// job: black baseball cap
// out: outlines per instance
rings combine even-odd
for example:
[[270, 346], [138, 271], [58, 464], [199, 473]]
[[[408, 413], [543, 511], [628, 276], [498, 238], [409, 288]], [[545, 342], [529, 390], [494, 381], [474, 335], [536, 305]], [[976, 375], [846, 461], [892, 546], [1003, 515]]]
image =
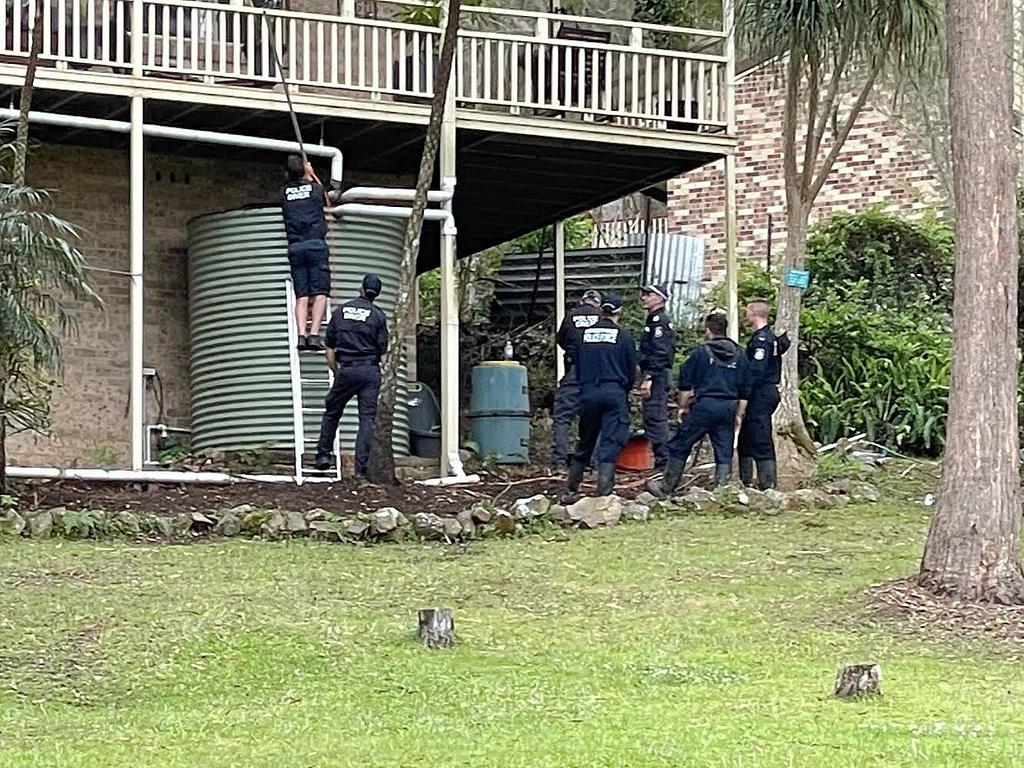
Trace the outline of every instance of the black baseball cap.
[[645, 286], [641, 289], [641, 293], [653, 293], [658, 295], [665, 300], [669, 300], [669, 292], [666, 284], [662, 283], [652, 283]]
[[612, 313], [617, 313], [622, 310], [623, 304], [621, 297], [613, 293], [605, 293], [600, 307], [606, 311]]
[[379, 277], [374, 274], [366, 274], [362, 281], [362, 289], [367, 298], [374, 298], [380, 295], [382, 288], [382, 283]]

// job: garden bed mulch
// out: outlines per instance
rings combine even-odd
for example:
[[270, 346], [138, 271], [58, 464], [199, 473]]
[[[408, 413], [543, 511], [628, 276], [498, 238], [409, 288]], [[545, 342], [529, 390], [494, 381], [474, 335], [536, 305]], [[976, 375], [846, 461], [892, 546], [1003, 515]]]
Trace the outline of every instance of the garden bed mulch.
[[[333, 483], [314, 483], [298, 486], [288, 483], [266, 483], [244, 482], [228, 485], [59, 481], [36, 481], [21, 483], [14, 487], [23, 507], [37, 509], [58, 507], [112, 511], [130, 510], [156, 514], [168, 514], [226, 509], [246, 504], [268, 509], [282, 509], [305, 512], [319, 507], [338, 514], [369, 512], [389, 505], [407, 513], [424, 511], [450, 517], [484, 499], [510, 504], [517, 499], [538, 494], [554, 497], [564, 488], [564, 475], [523, 477], [482, 474], [480, 483], [461, 486], [436, 487], [407, 482], [397, 486], [373, 485], [348, 479]], [[632, 498], [642, 490], [649, 475], [622, 473], [615, 492], [625, 498]], [[592, 480], [584, 483], [585, 492], [592, 484]]]

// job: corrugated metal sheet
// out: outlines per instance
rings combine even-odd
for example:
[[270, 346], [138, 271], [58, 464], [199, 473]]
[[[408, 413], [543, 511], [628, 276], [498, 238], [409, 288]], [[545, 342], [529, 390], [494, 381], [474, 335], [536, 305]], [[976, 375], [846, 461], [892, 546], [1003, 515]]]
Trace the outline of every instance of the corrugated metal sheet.
[[661, 282], [667, 283], [671, 295], [668, 305], [670, 315], [679, 323], [694, 321], [700, 297], [704, 260], [704, 241], [699, 238], [675, 234], [653, 233], [650, 237], [645, 279], [646, 283]]
[[[623, 297], [637, 292], [643, 283], [658, 280], [669, 284], [671, 293], [670, 310], [679, 321], [693, 319], [694, 305], [699, 301], [704, 258], [704, 241], [686, 235], [652, 234], [647, 250], [648, 266], [644, 269], [645, 248], [642, 235], [633, 235], [641, 242], [626, 247], [572, 250], [566, 253], [566, 298], [571, 306], [587, 288], [619, 292]], [[553, 312], [554, 296], [554, 252], [547, 251], [539, 256], [535, 253], [511, 254], [505, 256], [496, 279], [494, 319], [502, 322], [525, 323], [532, 301], [534, 308], [533, 321]]]
[[[283, 222], [278, 207], [261, 207], [206, 215], [189, 221], [190, 360], [193, 444], [197, 449], [244, 450], [266, 447], [289, 449], [293, 446], [292, 411], [284, 281], [289, 275]], [[396, 303], [403, 220], [352, 218], [331, 226], [332, 305], [356, 296], [363, 274], [372, 271], [381, 277], [385, 290], [376, 303], [391, 317]], [[404, 386], [400, 386], [395, 416], [395, 453], [408, 453], [407, 397]], [[342, 446], [351, 451], [357, 426], [355, 399], [347, 407], [341, 423]], [[322, 357], [303, 356], [303, 377], [326, 378], [326, 369]], [[327, 387], [316, 390], [306, 386], [306, 407], [322, 407]], [[318, 414], [307, 414], [304, 425], [308, 438], [317, 436], [319, 428]], [[403, 360], [401, 382], [405, 381]]]

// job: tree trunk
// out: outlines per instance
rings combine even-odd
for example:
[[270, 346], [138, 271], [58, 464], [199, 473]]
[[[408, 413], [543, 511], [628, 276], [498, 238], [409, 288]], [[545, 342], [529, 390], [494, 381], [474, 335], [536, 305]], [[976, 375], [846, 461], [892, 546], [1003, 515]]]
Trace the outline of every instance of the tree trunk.
[[461, 0], [447, 0], [447, 21], [435, 81], [435, 87], [411, 213], [405, 229], [396, 308], [389, 330], [389, 352], [385, 357], [372, 447], [368, 467], [368, 477], [371, 482], [393, 484], [398, 483], [395, 469], [392, 434], [397, 390], [398, 369], [403, 349], [404, 336], [410, 317], [422, 228], [428, 193], [433, 179], [449, 79], [456, 46], [461, 4]]
[[19, 103], [20, 112], [16, 132], [15, 152], [13, 176], [13, 185], [18, 186], [25, 186], [29, 127], [29, 113], [33, 96], [35, 76], [38, 58], [42, 44], [43, 25], [37, 20], [33, 28], [29, 58], [26, 69], [25, 79], [21, 92]]
[[453, 612], [449, 609], [442, 608], [420, 610], [418, 616], [419, 635], [422, 643], [428, 648], [434, 649], [452, 646], [455, 641]]
[[865, 664], [843, 667], [838, 671], [834, 685], [834, 695], [839, 698], [846, 699], [854, 699], [867, 695], [881, 695], [881, 670], [878, 664]]
[[1003, 0], [949, 0], [947, 21], [956, 239], [954, 281], [952, 378], [940, 489], [921, 564], [919, 583], [931, 591], [965, 600], [1005, 603], [1024, 603], [1024, 579], [1020, 564], [1019, 436], [1018, 432], [1017, 283], [1018, 252], [1015, 189], [1017, 162], [1011, 130], [1010, 102], [1006, 78], [1005, 7]]
[[786, 246], [780, 269], [779, 303], [775, 325], [776, 332], [787, 332], [792, 343], [790, 350], [782, 358], [782, 380], [780, 388], [780, 404], [773, 419], [776, 438], [779, 488], [787, 489], [798, 487], [813, 469], [814, 446], [804, 424], [799, 397], [798, 352], [800, 333], [801, 289], [785, 287], [785, 277], [789, 268], [803, 268], [809, 224], [810, 205], [802, 202], [800, 190], [793, 189], [787, 193], [787, 215]]

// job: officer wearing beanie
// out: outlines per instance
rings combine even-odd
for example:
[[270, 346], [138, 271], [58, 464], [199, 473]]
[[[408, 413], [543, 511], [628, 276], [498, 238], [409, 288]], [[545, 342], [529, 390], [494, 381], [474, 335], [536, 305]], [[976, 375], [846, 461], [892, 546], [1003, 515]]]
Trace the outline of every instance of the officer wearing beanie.
[[359, 296], [338, 306], [332, 314], [326, 333], [326, 354], [327, 362], [335, 376], [333, 385], [326, 398], [315, 464], [318, 470], [327, 470], [332, 464], [331, 453], [337, 428], [345, 407], [354, 395], [358, 399], [358, 429], [355, 447], [355, 475], [362, 478], [366, 475], [377, 408], [377, 402], [381, 378], [379, 364], [388, 347], [388, 333], [385, 313], [372, 303], [382, 291], [382, 283], [376, 275], [368, 274], [363, 279]]
[[558, 331], [557, 342], [564, 352], [565, 372], [555, 392], [553, 410], [553, 433], [551, 463], [554, 469], [563, 469], [567, 462], [569, 443], [569, 426], [579, 413], [580, 388], [577, 378], [575, 356], [584, 331], [595, 324], [601, 317], [600, 305], [603, 297], [599, 291], [591, 289], [584, 292], [578, 306], [566, 314]]
[[563, 503], [571, 503], [576, 500], [584, 472], [597, 448], [598, 479], [597, 495], [609, 495], [614, 485], [617, 458], [629, 437], [629, 412], [628, 395], [634, 384], [636, 375], [637, 356], [633, 340], [628, 330], [619, 326], [623, 300], [615, 294], [604, 294], [601, 305], [602, 317], [583, 332], [576, 354], [577, 373], [580, 389], [580, 413], [579, 440], [570, 465], [566, 489], [562, 497]]

